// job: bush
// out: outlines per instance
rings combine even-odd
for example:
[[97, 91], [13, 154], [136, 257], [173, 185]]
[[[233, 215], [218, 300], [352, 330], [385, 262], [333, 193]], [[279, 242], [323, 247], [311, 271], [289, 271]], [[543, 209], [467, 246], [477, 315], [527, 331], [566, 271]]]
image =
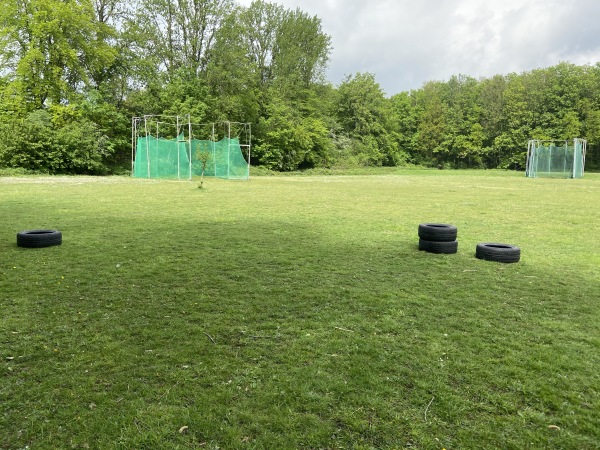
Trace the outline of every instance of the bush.
[[107, 144], [107, 138], [99, 131], [94, 123], [86, 119], [81, 119], [59, 126], [53, 125], [51, 115], [45, 110], [39, 110], [31, 113], [24, 119], [19, 119], [0, 125], [0, 165], [7, 168], [19, 168], [30, 171], [54, 174], [104, 174], [108, 172], [105, 162], [111, 151]]

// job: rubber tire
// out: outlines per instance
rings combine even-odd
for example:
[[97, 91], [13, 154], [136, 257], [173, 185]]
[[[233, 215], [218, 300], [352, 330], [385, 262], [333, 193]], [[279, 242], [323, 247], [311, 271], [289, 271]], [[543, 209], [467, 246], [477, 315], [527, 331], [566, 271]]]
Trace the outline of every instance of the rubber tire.
[[484, 260], [505, 263], [515, 263], [520, 261], [520, 248], [513, 245], [500, 243], [479, 243], [476, 247], [476, 258]]
[[454, 240], [449, 242], [427, 241], [429, 240], [419, 239], [419, 250], [426, 251], [431, 253], [442, 254], [453, 254], [457, 253], [458, 245], [458, 241]]
[[419, 224], [418, 233], [419, 237], [422, 239], [433, 242], [451, 242], [456, 240], [457, 236], [457, 227], [450, 224], [428, 223]]
[[62, 242], [62, 233], [57, 230], [25, 230], [17, 233], [17, 244], [19, 247], [32, 248], [39, 248], [60, 245]]

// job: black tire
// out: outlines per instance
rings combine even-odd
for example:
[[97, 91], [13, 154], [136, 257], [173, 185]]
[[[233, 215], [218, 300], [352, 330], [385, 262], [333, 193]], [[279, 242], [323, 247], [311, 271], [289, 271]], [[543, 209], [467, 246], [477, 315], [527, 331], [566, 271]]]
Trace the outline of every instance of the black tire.
[[506, 263], [515, 263], [520, 261], [520, 248], [513, 245], [500, 243], [479, 243], [476, 247], [476, 258], [484, 260]]
[[421, 239], [434, 242], [451, 242], [456, 240], [457, 236], [457, 227], [451, 224], [429, 223], [424, 223], [419, 225], [418, 234]]
[[55, 230], [25, 230], [17, 233], [17, 244], [19, 247], [34, 248], [39, 248], [60, 245], [62, 242], [62, 232]]
[[431, 253], [442, 254], [453, 254], [457, 252], [458, 246], [458, 241], [442, 242], [431, 241], [420, 239], [419, 242], [419, 250], [426, 251]]

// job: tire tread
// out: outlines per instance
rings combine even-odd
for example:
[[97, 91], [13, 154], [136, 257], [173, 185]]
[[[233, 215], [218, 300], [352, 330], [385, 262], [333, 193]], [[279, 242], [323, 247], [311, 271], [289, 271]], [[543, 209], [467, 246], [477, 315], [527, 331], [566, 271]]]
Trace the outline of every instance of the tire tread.
[[451, 224], [435, 223], [423, 223], [419, 225], [418, 234], [420, 238], [432, 242], [451, 242], [457, 240], [457, 227]]
[[458, 241], [431, 241], [423, 239], [419, 239], [419, 250], [439, 254], [453, 254], [457, 253], [458, 245]]
[[62, 232], [55, 230], [26, 230], [17, 233], [17, 246], [27, 248], [40, 248], [58, 245], [62, 244]]
[[479, 243], [476, 247], [476, 258], [488, 261], [492, 261], [506, 263], [515, 263], [520, 261], [520, 248], [510, 244], [494, 243]]

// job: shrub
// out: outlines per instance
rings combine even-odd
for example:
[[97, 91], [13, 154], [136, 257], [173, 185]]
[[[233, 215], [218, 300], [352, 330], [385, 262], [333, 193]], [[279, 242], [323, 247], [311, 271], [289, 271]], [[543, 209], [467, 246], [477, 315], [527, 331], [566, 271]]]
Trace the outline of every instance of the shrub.
[[12, 168], [19, 168], [31, 171], [55, 174], [102, 174], [107, 172], [105, 161], [112, 151], [107, 145], [107, 138], [102, 134], [94, 123], [86, 119], [78, 119], [60, 126], [54, 125], [50, 114], [45, 110], [38, 110], [31, 113], [24, 119], [19, 119], [0, 125], [0, 163], [3, 167]]

